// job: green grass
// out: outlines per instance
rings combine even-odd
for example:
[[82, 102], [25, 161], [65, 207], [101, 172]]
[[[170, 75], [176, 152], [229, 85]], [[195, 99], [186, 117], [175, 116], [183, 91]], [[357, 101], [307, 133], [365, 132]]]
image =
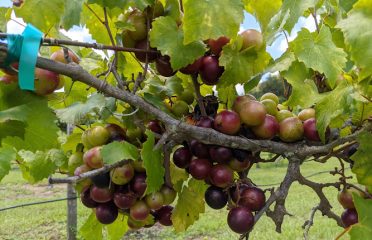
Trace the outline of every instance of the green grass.
[[[66, 202], [59, 202], [20, 208], [0, 212], [0, 239], [8, 240], [55, 239], [66, 239]], [[269, 240], [284, 239], [282, 240], [302, 239], [303, 230], [301, 227], [309, 216], [311, 209], [318, 204], [318, 197], [309, 189], [294, 182], [291, 188], [285, 205], [289, 213], [293, 214], [292, 218], [286, 215], [282, 228], [282, 234], [276, 233], [274, 223], [264, 215], [256, 225], [249, 239]], [[172, 229], [156, 225], [151, 228], [129, 233], [124, 239], [237, 239], [238, 235], [229, 230], [226, 222], [227, 210], [216, 211], [208, 208], [205, 214], [201, 215], [200, 219], [184, 233], [174, 233]], [[0, 182], [0, 208], [36, 201], [64, 197], [66, 193], [65, 186], [57, 185], [50, 188], [45, 181], [37, 185], [29, 185], [22, 179], [21, 174], [18, 170], [14, 170]], [[324, 240], [333, 239], [344, 230], [337, 226], [335, 222], [317, 212], [314, 221], [314, 225], [310, 230], [310, 239]], [[286, 165], [282, 163], [275, 166], [266, 164], [260, 168], [252, 169], [250, 176], [257, 185], [279, 183], [285, 175]], [[306, 176], [318, 172], [332, 170], [337, 163], [334, 159], [324, 164], [311, 162], [303, 164], [301, 171]], [[329, 188], [326, 193], [337, 214], [341, 214], [342, 208], [337, 201], [337, 190]], [[78, 203], [78, 225], [80, 228], [90, 211]], [[334, 181], [338, 178], [326, 173], [310, 177], [312, 181], [323, 182]], [[348, 239], [346, 235], [343, 239]]]

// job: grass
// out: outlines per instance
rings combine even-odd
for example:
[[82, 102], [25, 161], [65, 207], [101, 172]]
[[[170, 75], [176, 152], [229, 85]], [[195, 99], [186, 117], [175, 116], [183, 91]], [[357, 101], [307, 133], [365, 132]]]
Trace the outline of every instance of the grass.
[[[14, 209], [0, 212], [0, 239], [9, 240], [55, 239], [66, 239], [66, 217], [67, 203], [63, 201]], [[276, 233], [274, 223], [264, 215], [258, 223], [250, 235], [250, 239], [266, 240], [281, 239], [285, 240], [302, 239], [303, 230], [301, 226], [308, 218], [311, 210], [318, 202], [317, 196], [309, 189], [294, 182], [291, 188], [285, 205], [289, 213], [293, 214], [292, 218], [286, 215], [281, 234]], [[227, 210], [218, 211], [207, 208], [206, 213], [201, 215], [200, 219], [185, 232], [175, 234], [171, 228], [167, 228], [156, 225], [151, 228], [133, 232], [126, 235], [125, 239], [237, 239], [238, 235], [229, 230], [226, 222]], [[0, 208], [36, 201], [65, 197], [66, 193], [66, 186], [56, 185], [51, 188], [46, 182], [35, 185], [29, 185], [22, 179], [21, 174], [18, 170], [14, 170], [0, 182]], [[333, 239], [344, 230], [337, 226], [334, 221], [322, 216], [318, 211], [315, 216], [314, 223], [310, 230], [310, 239], [324, 240]], [[280, 183], [286, 171], [286, 164], [282, 163], [276, 166], [272, 164], [253, 169], [250, 176], [255, 183], [260, 185]], [[325, 164], [310, 162], [304, 164], [301, 168], [303, 175], [307, 176], [316, 173], [333, 169], [337, 164], [336, 160], [331, 160]], [[327, 188], [326, 193], [337, 214], [341, 214], [342, 208], [337, 201], [337, 189]], [[337, 181], [337, 177], [325, 173], [310, 177], [312, 181], [322, 182]], [[82, 225], [90, 211], [78, 203], [78, 228]], [[347, 235], [342, 239], [348, 239]]]

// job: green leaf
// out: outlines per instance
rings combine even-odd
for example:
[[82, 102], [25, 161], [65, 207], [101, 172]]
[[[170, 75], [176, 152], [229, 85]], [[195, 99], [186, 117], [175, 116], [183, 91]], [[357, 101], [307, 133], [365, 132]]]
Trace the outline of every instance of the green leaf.
[[3, 123], [11, 120], [22, 121], [24, 121], [23, 122], [27, 120], [27, 116], [29, 112], [29, 105], [28, 107], [25, 103], [24, 105], [17, 106], [0, 112], [0, 123]]
[[20, 166], [22, 171], [23, 177], [31, 183], [35, 183], [42, 180], [47, 177], [55, 171], [58, 167], [52, 158], [53, 155], [40, 151], [37, 151], [34, 153], [30, 151], [22, 150], [18, 152], [19, 156], [23, 159], [23, 161]]
[[[7, 124], [9, 120], [16, 120], [24, 123], [24, 130], [18, 129], [16, 134], [10, 133], [9, 136], [15, 136], [6, 138], [5, 133], [0, 134], [3, 139], [4, 137], [3, 143], [14, 146], [19, 150], [22, 149], [33, 150], [44, 150], [49, 148], [58, 147], [57, 134], [59, 130], [55, 123], [56, 117], [48, 105], [47, 99], [39, 97], [31, 93], [19, 90], [17, 86], [4, 86], [3, 83], [0, 87], [0, 122], [6, 122]], [[13, 121], [9, 125], [10, 129], [17, 126], [22, 128], [22, 124], [16, 123]], [[24, 132], [22, 136], [19, 135]]]
[[352, 172], [356, 174], [358, 182], [361, 184], [368, 186], [372, 186], [372, 167], [371, 154], [372, 144], [371, 140], [372, 136], [372, 133], [368, 132], [367, 132], [360, 134], [358, 137], [359, 146], [357, 152], [353, 154], [351, 158], [354, 162], [354, 165], [352, 169]]
[[93, 210], [92, 212], [89, 216], [85, 222], [79, 230], [79, 234], [83, 239], [88, 240], [93, 239], [97, 240], [101, 240], [103, 239], [102, 228], [103, 230], [103, 226], [101, 223], [100, 224], [96, 218], [95, 213]]
[[354, 101], [352, 97], [353, 90], [352, 86], [349, 85], [345, 82], [340, 84], [332, 91], [323, 95], [321, 100], [315, 105], [317, 124], [317, 129], [319, 133], [320, 137], [323, 142], [325, 141], [325, 132], [327, 128], [331, 123], [335, 119], [336, 119], [343, 114], [350, 112], [352, 107], [353, 107]]
[[155, 95], [145, 92], [144, 95], [144, 99], [151, 104], [166, 113], [172, 115], [168, 108], [166, 106], [162, 99], [159, 96]]
[[197, 180], [191, 178], [188, 183], [188, 186], [185, 186], [182, 191], [179, 195], [177, 203], [173, 211], [171, 219], [172, 219], [173, 225], [176, 232], [180, 232], [184, 231], [196, 221], [199, 219], [200, 213], [205, 213], [205, 207], [204, 196], [207, 186], [205, 182]]
[[314, 0], [305, 0], [307, 1], [299, 0], [284, 0], [282, 5], [279, 11], [272, 19], [269, 24], [266, 35], [268, 35], [268, 41], [271, 45], [272, 40], [277, 33], [282, 31], [283, 29], [290, 33], [295, 25], [306, 10], [310, 8], [315, 6]]
[[7, 32], [7, 28], [6, 30], [8, 19], [4, 16], [7, 14], [8, 8], [2, 7], [0, 7], [0, 31], [5, 32]]
[[16, 121], [8, 121], [4, 123], [0, 123], [0, 141], [1, 143], [2, 139], [8, 136], [15, 136], [20, 138], [24, 138], [25, 131], [26, 127], [26, 125], [24, 122]]
[[148, 6], [153, 5], [155, 1], [156, 0], [133, 0], [133, 1], [137, 7], [138, 8], [142, 11]]
[[277, 12], [281, 6], [282, 2], [281, 0], [244, 0], [245, 5], [245, 9], [256, 17], [257, 20], [259, 21], [262, 32], [265, 32], [266, 29], [268, 24], [272, 18]]
[[116, 8], [114, 7], [123, 8], [128, 4], [129, 0], [114, 0], [116, 1], [108, 0], [88, 0], [87, 4], [97, 4], [101, 6], [101, 7]]
[[320, 99], [320, 95], [315, 84], [313, 80], [309, 79], [311, 76], [311, 72], [307, 69], [303, 63], [296, 61], [291, 66], [288, 70], [282, 73], [282, 75], [288, 82], [292, 87], [292, 91], [290, 96], [286, 104], [293, 107], [301, 106], [302, 108], [306, 108], [310, 107]]
[[161, 187], [164, 182], [164, 178], [165, 170], [163, 166], [163, 158], [162, 154], [161, 149], [154, 150], [155, 142], [155, 137], [153, 132], [149, 130], [146, 130], [147, 139], [143, 146], [141, 153], [141, 157], [143, 161], [144, 167], [146, 169], [147, 177], [146, 179], [147, 187], [146, 193], [152, 193], [158, 191]]
[[200, 41], [192, 41], [187, 44], [184, 44], [184, 34], [182, 30], [177, 25], [176, 21], [171, 17], [159, 17], [154, 21], [152, 23], [152, 29], [150, 32], [150, 38], [151, 46], [156, 48], [161, 51], [162, 55], [168, 55], [170, 58], [171, 65], [174, 70], [176, 70], [189, 64], [193, 63], [196, 59], [204, 54], [206, 50], [205, 45]]
[[78, 102], [66, 108], [56, 110], [56, 113], [59, 119], [64, 122], [77, 125], [85, 123], [89, 115], [92, 111], [100, 111], [104, 108], [106, 104], [106, 100], [104, 96], [101, 94], [94, 94], [84, 103]]
[[231, 85], [235, 85], [239, 83], [244, 83], [248, 81], [251, 77], [264, 70], [268, 64], [271, 58], [269, 54], [263, 48], [257, 52], [252, 49], [248, 49], [244, 51], [240, 51], [240, 49], [233, 44], [229, 44], [223, 48], [223, 52], [219, 60], [219, 65], [224, 67], [225, 69], [222, 75], [218, 84], [222, 88]]
[[[59, 25], [62, 15], [65, 11], [65, 0], [34, 0], [30, 1], [25, 1], [20, 8], [14, 8], [15, 13], [18, 17], [22, 17], [25, 22], [33, 24], [36, 27], [43, 32], [46, 33], [53, 27], [59, 27]], [[37, 13], [34, 11], [37, 10]]]
[[289, 69], [289, 68], [296, 59], [294, 53], [289, 51], [286, 51], [281, 57], [275, 60], [275, 62], [268, 67], [268, 71], [270, 72], [274, 72], [278, 71], [281, 72], [286, 70]]
[[353, 200], [358, 214], [358, 218], [359, 222], [351, 227], [349, 234], [352, 240], [369, 239], [372, 235], [372, 200], [368, 199], [364, 199], [356, 194], [354, 192], [353, 196]]
[[8, 174], [11, 168], [11, 161], [15, 160], [16, 158], [16, 153], [14, 149], [8, 146], [0, 148], [0, 181]]
[[120, 240], [128, 230], [128, 226], [127, 223], [128, 217], [121, 213], [120, 212], [116, 220], [112, 223], [108, 225], [106, 225], [107, 232], [108, 234], [108, 238], [111, 240]]
[[[102, 44], [108, 44], [112, 45], [110, 40], [109, 35], [105, 26], [101, 21], [104, 21], [104, 14], [103, 9], [100, 5], [96, 4], [90, 4], [89, 7], [85, 6], [84, 5], [83, 10], [81, 14], [81, 24], [84, 25], [84, 23], [89, 30], [90, 35], [91, 34], [93, 39]], [[116, 33], [115, 29], [115, 19], [110, 19], [112, 18], [108, 17], [108, 23], [109, 27], [111, 30], [113, 35], [117, 34]], [[116, 1], [111, 1], [114, 2]]]
[[338, 76], [342, 71], [342, 69], [345, 65], [347, 60], [346, 57], [347, 56], [343, 49], [337, 48], [333, 42], [331, 33], [328, 27], [324, 26], [321, 29], [319, 35], [317, 32], [311, 33], [308, 29], [304, 28], [299, 32], [297, 37], [294, 41], [290, 42], [290, 47], [294, 52], [299, 61], [304, 62], [306, 66], [326, 75], [327, 81], [331, 88], [334, 87]]
[[74, 133], [68, 136], [67, 135], [67, 139], [62, 145], [61, 143], [61, 148], [66, 152], [70, 151], [74, 152], [76, 148], [77, 144], [82, 142], [81, 138], [82, 134], [82, 132], [78, 132], [80, 133]]
[[237, 95], [235, 85], [230, 85], [226, 87], [224, 86], [217, 85], [217, 87], [216, 89], [218, 93], [218, 98], [220, 102], [226, 105], [229, 110], [230, 110]]
[[112, 164], [119, 161], [128, 159], [134, 160], [138, 160], [139, 156], [138, 149], [133, 145], [125, 141], [119, 142], [116, 141], [109, 144], [104, 145], [101, 150], [102, 158], [103, 156], [104, 163], [108, 164]]
[[244, 18], [243, 9], [244, 11], [244, 6], [240, 0], [216, 0], [212, 1], [208, 0], [184, 0], [183, 3], [184, 8], [183, 29], [185, 34], [184, 43], [188, 44], [199, 40], [216, 39], [223, 35], [234, 39]]
[[344, 9], [345, 12], [347, 12], [351, 10], [353, 6], [358, 0], [342, 0], [344, 1], [339, 1], [339, 3], [340, 7]]
[[80, 21], [80, 15], [81, 13], [84, 0], [65, 0], [65, 11], [63, 17], [62, 15], [62, 20], [61, 25], [62, 25], [64, 29], [68, 30], [69, 29], [74, 25], [79, 25]]
[[349, 16], [347, 18], [340, 21], [337, 26], [341, 29], [344, 34], [346, 42], [350, 49], [351, 54], [351, 58], [361, 70], [360, 78], [361, 80], [368, 76], [372, 74], [372, 68], [371, 70], [372, 61], [371, 57], [372, 53], [372, 31], [371, 27], [372, 23], [372, 4], [367, 0], [359, 1], [354, 5], [353, 10], [349, 12]]

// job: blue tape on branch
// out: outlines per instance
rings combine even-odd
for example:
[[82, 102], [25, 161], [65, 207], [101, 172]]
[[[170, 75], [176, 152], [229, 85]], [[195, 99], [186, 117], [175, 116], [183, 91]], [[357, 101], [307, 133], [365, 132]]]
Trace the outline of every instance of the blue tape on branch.
[[35, 68], [39, 49], [42, 36], [42, 32], [30, 24], [28, 24], [22, 34], [23, 38], [21, 53], [19, 60], [19, 71], [18, 75], [19, 79], [19, 85], [21, 89], [26, 90], [34, 90], [34, 82]]
[[19, 60], [21, 53], [23, 38], [21, 35], [9, 34], [7, 37], [8, 50], [7, 51], [7, 57], [4, 62], [2, 67], [8, 68], [9, 67], [11, 63], [16, 62]]

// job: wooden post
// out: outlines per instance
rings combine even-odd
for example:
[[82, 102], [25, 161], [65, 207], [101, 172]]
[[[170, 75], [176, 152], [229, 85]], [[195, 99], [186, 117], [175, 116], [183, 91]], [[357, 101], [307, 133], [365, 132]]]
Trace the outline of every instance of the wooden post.
[[[67, 199], [68, 197], [67, 204], [67, 239], [70, 240], [76, 240], [77, 226], [77, 202], [76, 197], [77, 195], [73, 184], [69, 183], [67, 186]], [[70, 135], [73, 129], [73, 125], [68, 124], [67, 127], [67, 134]]]
[[77, 207], [76, 192], [74, 188], [73, 184], [69, 183], [67, 186], [67, 196], [69, 199], [67, 202], [67, 239], [70, 240], [76, 240], [77, 224]]

